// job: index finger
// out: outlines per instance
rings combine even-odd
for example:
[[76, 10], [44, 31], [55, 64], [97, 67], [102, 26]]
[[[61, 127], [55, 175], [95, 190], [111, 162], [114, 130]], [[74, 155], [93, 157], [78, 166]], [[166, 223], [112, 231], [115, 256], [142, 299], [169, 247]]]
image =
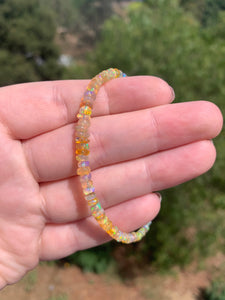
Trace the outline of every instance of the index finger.
[[[79, 108], [81, 97], [89, 81], [87, 80], [68, 80], [62, 81], [36, 82], [16, 85], [0, 88], [0, 119], [3, 124], [7, 126], [12, 136], [17, 139], [28, 139], [34, 136], [47, 132], [76, 121], [76, 114]], [[102, 87], [99, 92], [96, 99], [93, 111], [93, 116], [119, 113], [133, 111], [169, 103], [174, 100], [174, 94], [172, 89], [166, 82], [159, 78], [151, 76], [138, 76], [134, 77], [120, 78], [109, 82]]]

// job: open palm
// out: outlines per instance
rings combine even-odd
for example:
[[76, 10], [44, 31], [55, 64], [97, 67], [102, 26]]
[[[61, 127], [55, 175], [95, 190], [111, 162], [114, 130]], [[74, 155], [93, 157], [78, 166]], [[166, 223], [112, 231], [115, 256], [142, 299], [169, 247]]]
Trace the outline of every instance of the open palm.
[[[81, 97], [88, 81], [76, 81], [31, 83], [0, 88], [0, 288], [17, 281], [29, 270], [35, 267], [39, 261], [62, 258], [76, 251], [98, 245], [110, 239], [90, 215], [88, 208], [82, 196], [82, 192], [76, 172], [76, 166], [74, 156], [74, 125]], [[91, 151], [90, 158], [96, 192], [109, 217], [124, 231], [134, 230], [155, 217], [160, 209], [160, 200], [158, 195], [152, 192], [176, 185], [202, 174], [212, 166], [216, 156], [214, 147], [210, 140], [221, 131], [222, 119], [219, 109], [213, 104], [205, 101], [171, 104], [174, 97], [172, 90], [165, 82], [155, 77], [141, 76], [114, 80], [109, 82], [99, 92], [93, 112], [90, 142]]]

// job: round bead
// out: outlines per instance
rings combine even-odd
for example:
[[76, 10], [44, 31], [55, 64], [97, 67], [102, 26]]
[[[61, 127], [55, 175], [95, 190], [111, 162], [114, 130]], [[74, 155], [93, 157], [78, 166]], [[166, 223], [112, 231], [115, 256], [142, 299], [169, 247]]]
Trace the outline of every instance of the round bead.
[[91, 170], [90, 171], [90, 167], [81, 167], [83, 168], [78, 168], [77, 171], [77, 175], [81, 175], [81, 176], [89, 174]]

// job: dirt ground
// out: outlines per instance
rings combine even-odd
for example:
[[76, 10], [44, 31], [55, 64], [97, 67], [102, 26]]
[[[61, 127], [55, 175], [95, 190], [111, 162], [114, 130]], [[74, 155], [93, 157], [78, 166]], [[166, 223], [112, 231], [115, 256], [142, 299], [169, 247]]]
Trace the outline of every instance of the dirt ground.
[[129, 281], [124, 282], [117, 276], [111, 272], [104, 274], [83, 273], [78, 267], [66, 265], [62, 267], [45, 265], [41, 265], [26, 275], [21, 281], [14, 285], [7, 287], [0, 292], [0, 300], [10, 300], [14, 299], [19, 300], [98, 300], [104, 299], [105, 300], [143, 300], [147, 299], [162, 300], [196, 300], [199, 293], [199, 289], [208, 286], [212, 278], [219, 275], [225, 277], [225, 255], [219, 254], [205, 261], [201, 271], [195, 264], [182, 271], [174, 269], [171, 273], [166, 275], [154, 274], [149, 273], [144, 275], [140, 275]]

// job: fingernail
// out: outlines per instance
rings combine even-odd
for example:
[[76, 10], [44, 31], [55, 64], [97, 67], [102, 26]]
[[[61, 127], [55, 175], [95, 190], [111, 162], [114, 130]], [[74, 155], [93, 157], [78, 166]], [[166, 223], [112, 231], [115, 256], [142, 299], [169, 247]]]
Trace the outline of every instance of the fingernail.
[[160, 203], [162, 200], [162, 195], [158, 192], [154, 193], [159, 197]]
[[174, 90], [170, 85], [171, 92], [171, 96], [172, 102], [175, 98], [175, 94]]

